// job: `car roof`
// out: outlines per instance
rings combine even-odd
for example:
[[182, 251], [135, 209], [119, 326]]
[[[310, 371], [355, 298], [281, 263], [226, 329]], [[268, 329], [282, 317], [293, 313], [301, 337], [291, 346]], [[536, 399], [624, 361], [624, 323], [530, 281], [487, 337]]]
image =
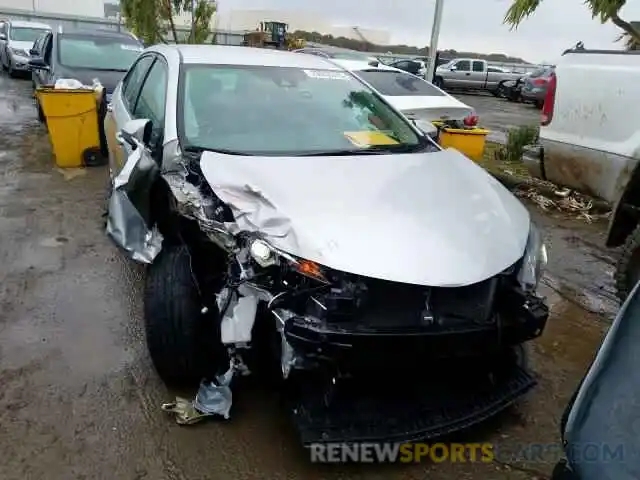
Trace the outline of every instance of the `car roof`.
[[42, 23], [25, 21], [13, 20], [8, 20], [8, 24], [9, 23], [14, 27], [18, 27], [43, 29], [47, 29], [51, 30], [51, 26], [47, 24]]
[[64, 35], [68, 34], [79, 35], [96, 36], [117, 37], [125, 39], [132, 39], [137, 40], [133, 35], [127, 32], [119, 32], [115, 30], [105, 29], [86, 30], [82, 29], [64, 29], [61, 31], [55, 32], [59, 35]]
[[340, 67], [321, 57], [280, 50], [239, 46], [207, 45], [165, 45], [150, 47], [150, 50], [161, 51], [167, 49], [176, 49], [182, 57], [182, 63], [186, 64], [235, 65], [274, 66], [308, 69], [342, 70]]

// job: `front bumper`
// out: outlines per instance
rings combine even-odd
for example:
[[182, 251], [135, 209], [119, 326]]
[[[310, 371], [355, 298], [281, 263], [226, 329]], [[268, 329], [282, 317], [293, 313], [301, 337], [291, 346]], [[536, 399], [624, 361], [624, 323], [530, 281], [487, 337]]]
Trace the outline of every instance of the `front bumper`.
[[285, 323], [284, 334], [285, 338], [297, 356], [303, 358], [311, 365], [320, 365], [343, 371], [383, 371], [401, 364], [405, 370], [422, 370], [426, 364], [436, 359], [446, 359], [490, 356], [503, 350], [508, 346], [518, 345], [541, 335], [546, 325], [549, 311], [542, 299], [512, 289], [500, 298], [500, 309], [496, 311], [491, 321], [474, 324], [460, 324], [448, 326], [424, 326], [393, 328], [347, 328], [336, 325], [310, 323], [306, 317], [294, 317]]
[[530, 90], [527, 90], [523, 88], [521, 94], [523, 100], [528, 101], [532, 101], [536, 102], [540, 101], [544, 101], [546, 94], [546, 89], [535, 88]]
[[29, 58], [27, 57], [16, 55], [10, 55], [9, 60], [13, 70], [18, 71], [25, 72], [30, 71], [29, 64]]
[[[431, 440], [468, 428], [501, 412], [536, 386], [536, 380], [530, 373], [519, 366], [513, 365], [492, 376], [479, 371], [472, 365], [456, 369], [440, 364], [424, 364], [421, 374], [407, 375], [402, 364], [396, 364], [394, 358], [388, 358], [396, 367], [396, 375], [374, 375], [362, 378], [358, 381], [338, 381], [334, 383], [306, 382], [288, 396], [290, 412], [302, 444], [306, 446], [321, 443], [343, 444], [364, 443], [399, 443]], [[386, 356], [384, 352], [378, 354]]]

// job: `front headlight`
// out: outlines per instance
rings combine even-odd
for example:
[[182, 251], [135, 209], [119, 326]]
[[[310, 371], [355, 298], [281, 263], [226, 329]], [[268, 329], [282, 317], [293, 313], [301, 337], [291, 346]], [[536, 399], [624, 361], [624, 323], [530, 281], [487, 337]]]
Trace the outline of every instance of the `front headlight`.
[[14, 48], [10, 48], [10, 49], [14, 55], [25, 57], [27, 57], [29, 56], [27, 52], [23, 49]]
[[521, 268], [518, 274], [518, 280], [524, 291], [531, 292], [535, 292], [537, 288], [548, 260], [546, 247], [541, 232], [533, 222], [531, 222], [530, 230]]
[[256, 263], [265, 268], [271, 266], [285, 263], [291, 267], [292, 269], [305, 276], [319, 281], [325, 283], [329, 283], [324, 274], [321, 266], [313, 261], [297, 258], [272, 246], [273, 245], [262, 239], [258, 238], [250, 241], [248, 246], [250, 255]]

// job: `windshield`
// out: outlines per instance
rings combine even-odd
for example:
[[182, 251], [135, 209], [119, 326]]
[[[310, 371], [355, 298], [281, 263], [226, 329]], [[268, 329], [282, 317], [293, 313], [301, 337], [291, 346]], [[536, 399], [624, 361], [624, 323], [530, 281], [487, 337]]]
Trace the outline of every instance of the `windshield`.
[[543, 67], [533, 71], [530, 75], [531, 78], [537, 78], [542, 77], [547, 75], [550, 70], [548, 67]]
[[356, 72], [356, 74], [367, 82], [382, 95], [389, 96], [446, 96], [446, 94], [421, 78], [408, 73], [384, 70], [379, 70], [371, 69]]
[[64, 67], [98, 70], [104, 70], [127, 71], [144, 48], [136, 40], [124, 37], [116, 36], [64, 34], [59, 37], [58, 46], [59, 63]]
[[38, 37], [44, 33], [50, 31], [47, 29], [38, 28], [22, 27], [12, 27], [10, 30], [10, 39], [16, 41], [21, 41], [33, 43]]
[[275, 156], [341, 154], [347, 152], [362, 153], [368, 150], [385, 151], [410, 151], [422, 149], [426, 143], [404, 118], [400, 116], [367, 87], [347, 72], [332, 70], [305, 70], [297, 68], [225, 65], [190, 65], [182, 68], [180, 84], [179, 127], [182, 145], [186, 148], [226, 151], [239, 154]]

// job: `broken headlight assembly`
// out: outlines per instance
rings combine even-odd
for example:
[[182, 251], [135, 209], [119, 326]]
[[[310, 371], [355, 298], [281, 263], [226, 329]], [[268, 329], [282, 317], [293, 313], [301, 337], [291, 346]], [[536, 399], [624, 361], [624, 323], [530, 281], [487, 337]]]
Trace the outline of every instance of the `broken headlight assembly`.
[[315, 262], [309, 260], [301, 259], [295, 257], [274, 247], [266, 241], [260, 238], [249, 239], [248, 245], [249, 253], [252, 259], [259, 265], [264, 268], [277, 265], [285, 265], [303, 276], [325, 283], [330, 283], [325, 274], [321, 266]]
[[546, 266], [548, 258], [546, 246], [539, 228], [531, 221], [529, 234], [521, 267], [518, 274], [518, 281], [525, 292], [535, 292], [542, 276], [543, 271]]

